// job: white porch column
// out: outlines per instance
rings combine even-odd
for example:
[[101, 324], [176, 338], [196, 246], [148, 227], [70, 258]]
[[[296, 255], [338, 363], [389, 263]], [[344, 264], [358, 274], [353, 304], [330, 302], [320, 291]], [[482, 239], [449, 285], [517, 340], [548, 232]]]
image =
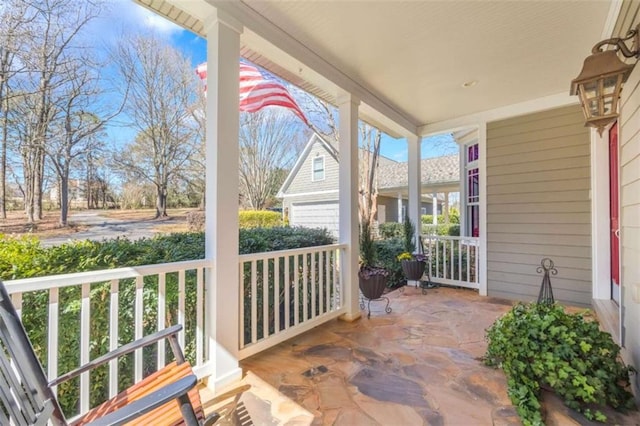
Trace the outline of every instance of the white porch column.
[[240, 379], [242, 374], [237, 357], [239, 346], [240, 320], [239, 313], [239, 269], [238, 265], [239, 235], [238, 227], [239, 135], [239, 50], [242, 25], [219, 10], [212, 18], [206, 31], [207, 36], [208, 86], [206, 133], [206, 189], [205, 258], [212, 261], [213, 269], [208, 271], [205, 280], [205, 344], [208, 349], [208, 363], [212, 373], [208, 383], [213, 390]]
[[467, 228], [467, 216], [468, 182], [466, 173], [466, 164], [467, 154], [465, 145], [460, 142], [459, 149], [459, 156], [460, 162], [459, 174], [460, 178], [459, 195], [460, 193], [459, 202], [459, 213], [460, 235], [465, 236], [469, 235]]
[[421, 138], [416, 135], [407, 136], [408, 154], [408, 215], [410, 219], [415, 226], [416, 235], [415, 239], [416, 247], [419, 240], [419, 236], [421, 232], [421, 168]]
[[361, 101], [348, 93], [340, 96], [337, 101], [339, 109], [339, 228], [339, 243], [346, 245], [341, 261], [341, 281], [344, 291], [344, 304], [347, 312], [340, 318], [347, 321], [353, 321], [360, 318], [358, 275], [359, 248], [358, 187], [359, 168], [358, 149], [358, 107]]
[[450, 193], [451, 192], [447, 191], [444, 194], [444, 199], [443, 210], [444, 220], [445, 224], [449, 224], [450, 220], [449, 215], [449, 197]]
[[403, 223], [404, 218], [403, 217], [402, 213], [403, 201], [402, 193], [399, 192], [397, 196], [397, 223]]
[[438, 206], [437, 193], [433, 193], [432, 200], [432, 219], [433, 225], [438, 225]]

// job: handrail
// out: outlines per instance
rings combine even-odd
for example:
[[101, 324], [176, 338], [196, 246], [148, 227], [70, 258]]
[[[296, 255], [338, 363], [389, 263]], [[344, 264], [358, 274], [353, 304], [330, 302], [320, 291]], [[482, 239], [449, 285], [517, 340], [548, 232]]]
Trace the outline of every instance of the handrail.
[[205, 259], [187, 261], [120, 268], [73, 273], [29, 278], [5, 281], [5, 285], [9, 294], [58, 288], [79, 285], [88, 283], [103, 282], [113, 280], [133, 278], [155, 274], [162, 273], [174, 272], [178, 270], [188, 270], [213, 266], [213, 262]]
[[246, 262], [256, 260], [261, 260], [267, 258], [271, 258], [284, 256], [288, 256], [311, 253], [312, 252], [319, 252], [329, 250], [346, 248], [346, 244], [329, 244], [331, 245], [311, 246], [302, 248], [273, 251], [239, 255], [239, 262]]

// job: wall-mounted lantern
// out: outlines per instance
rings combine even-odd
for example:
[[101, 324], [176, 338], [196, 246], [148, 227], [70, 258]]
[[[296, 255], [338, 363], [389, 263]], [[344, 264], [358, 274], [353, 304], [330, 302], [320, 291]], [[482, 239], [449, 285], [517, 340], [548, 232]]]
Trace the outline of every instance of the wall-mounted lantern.
[[[636, 63], [628, 65], [619, 58], [618, 51], [626, 58], [640, 58], [639, 46], [640, 38], [639, 32], [640, 24], [635, 29], [631, 30], [625, 38], [612, 38], [601, 41], [594, 46], [591, 55], [585, 59], [581, 73], [571, 83], [570, 95], [578, 95], [586, 118], [585, 126], [596, 127], [601, 135], [606, 126], [616, 120], [618, 116], [618, 102], [623, 83], [627, 80]], [[612, 45], [615, 49], [603, 51], [603, 46]], [[629, 40], [634, 40], [631, 49], [624, 43]]]

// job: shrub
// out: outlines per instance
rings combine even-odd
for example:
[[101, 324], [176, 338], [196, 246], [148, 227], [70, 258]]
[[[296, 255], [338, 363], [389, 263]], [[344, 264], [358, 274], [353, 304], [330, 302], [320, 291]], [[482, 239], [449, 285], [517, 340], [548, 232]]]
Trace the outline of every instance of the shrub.
[[244, 210], [239, 212], [239, 226], [241, 229], [252, 228], [269, 228], [282, 226], [282, 217], [281, 213], [272, 211], [262, 210]]
[[240, 229], [240, 244], [239, 253], [244, 254], [273, 251], [332, 244], [336, 241], [326, 229], [315, 229], [299, 227], [276, 227], [272, 228], [262, 228]]
[[404, 285], [405, 280], [400, 261], [397, 260], [397, 254], [403, 251], [404, 243], [401, 238], [391, 238], [393, 239], [379, 240], [375, 241], [374, 244], [375, 257], [378, 265], [384, 268], [389, 272], [388, 287], [395, 288]]
[[612, 341], [611, 335], [600, 330], [597, 321], [585, 319], [582, 314], [567, 314], [560, 305], [534, 304], [519, 304], [494, 323], [487, 331], [488, 348], [484, 360], [487, 365], [501, 367], [507, 376], [509, 396], [525, 426], [543, 424], [539, 399], [541, 386], [553, 389], [564, 401], [567, 406], [581, 412], [589, 419], [604, 422], [607, 417], [598, 409], [606, 405], [618, 408], [633, 406], [633, 395], [627, 391], [629, 384], [629, 374], [633, 369], [619, 361], [620, 347]]
[[388, 222], [379, 224], [378, 228], [380, 237], [383, 239], [402, 237], [403, 233], [402, 223], [392, 222]]
[[404, 221], [402, 225], [404, 245], [404, 251], [409, 253], [413, 253], [416, 249], [415, 240], [415, 227], [408, 215], [405, 215]]

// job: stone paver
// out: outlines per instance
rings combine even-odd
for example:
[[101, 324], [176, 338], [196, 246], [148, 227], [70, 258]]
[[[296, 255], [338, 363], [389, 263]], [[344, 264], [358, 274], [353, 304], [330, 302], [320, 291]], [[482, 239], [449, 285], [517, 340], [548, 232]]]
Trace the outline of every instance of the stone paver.
[[[472, 290], [445, 288], [430, 289], [424, 296], [419, 289], [406, 288], [404, 292], [395, 291], [390, 294], [393, 313], [384, 314], [384, 303], [372, 303], [372, 315], [351, 323], [333, 321], [243, 361], [241, 367], [257, 376], [314, 415], [313, 425], [479, 425], [511, 426], [521, 424], [507, 394], [503, 371], [484, 366], [480, 359], [486, 348], [484, 332], [496, 319], [510, 308], [511, 303], [500, 299], [480, 297]], [[553, 425], [588, 424], [587, 420], [552, 399], [545, 405], [548, 423]], [[610, 414], [613, 424], [640, 425], [637, 412], [626, 416], [614, 412]]]

